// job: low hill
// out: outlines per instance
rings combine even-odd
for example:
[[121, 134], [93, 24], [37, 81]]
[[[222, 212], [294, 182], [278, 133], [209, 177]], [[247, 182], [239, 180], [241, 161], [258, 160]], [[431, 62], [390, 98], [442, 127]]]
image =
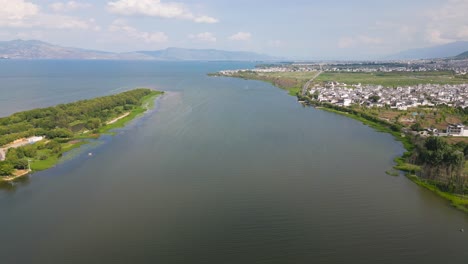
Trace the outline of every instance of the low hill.
[[442, 58], [453, 57], [459, 55], [459, 54], [468, 50], [468, 41], [458, 41], [452, 43], [424, 48], [412, 49], [400, 52], [396, 54], [387, 57], [386, 59], [398, 60], [401, 59], [429, 59]]
[[468, 51], [466, 51], [456, 56], [455, 55], [455, 59], [468, 59]]

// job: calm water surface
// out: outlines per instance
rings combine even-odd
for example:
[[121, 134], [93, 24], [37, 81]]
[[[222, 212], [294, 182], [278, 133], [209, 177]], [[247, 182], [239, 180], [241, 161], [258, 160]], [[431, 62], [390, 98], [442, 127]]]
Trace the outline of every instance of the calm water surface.
[[246, 63], [171, 63], [147, 62], [0, 61], [0, 117], [18, 111], [115, 93], [136, 87], [150, 87], [170, 92], [158, 100], [156, 109], [122, 129], [114, 136], [105, 136], [93, 144], [85, 147], [55, 168], [35, 174], [7, 190], [0, 190], [0, 263], [369, 263], [468, 263], [468, 232], [458, 232], [461, 227], [468, 231], [468, 217], [431, 193], [401, 177], [386, 176], [385, 171], [392, 167], [392, 159], [403, 152], [402, 146], [388, 135], [376, 132], [354, 120], [311, 108], [304, 108], [284, 92], [266, 83], [227, 78], [209, 78], [206, 72], [254, 66]]

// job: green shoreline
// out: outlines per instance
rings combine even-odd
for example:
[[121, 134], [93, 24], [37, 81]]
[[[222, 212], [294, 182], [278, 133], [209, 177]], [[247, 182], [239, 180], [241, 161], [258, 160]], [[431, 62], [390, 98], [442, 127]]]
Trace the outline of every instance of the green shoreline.
[[[161, 91], [151, 90], [151, 93], [141, 98], [141, 102], [139, 106], [133, 109], [126, 117], [122, 118], [111, 124], [100, 127], [96, 133], [84, 134], [77, 135], [72, 138], [66, 139], [66, 142], [61, 142], [62, 148], [58, 155], [52, 155], [44, 160], [36, 160], [31, 162], [31, 171], [28, 173], [15, 178], [12, 180], [6, 180], [0, 177], [0, 186], [3, 184], [7, 184], [12, 181], [15, 181], [23, 177], [31, 174], [35, 172], [49, 169], [61, 162], [63, 155], [86, 144], [90, 143], [89, 139], [97, 139], [103, 134], [114, 134], [111, 130], [124, 127], [129, 122], [139, 117], [147, 111], [155, 107], [155, 100], [161, 95], [165, 93]], [[70, 143], [70, 142], [77, 141], [79, 142]]]
[[[419, 166], [407, 163], [404, 160], [405, 156], [414, 146], [406, 137], [402, 137], [400, 133], [394, 131], [389, 128], [382, 125], [349, 113], [340, 111], [323, 106], [317, 109], [342, 115], [356, 120], [374, 129], [379, 132], [388, 133], [394, 136], [395, 140], [402, 142], [403, 146], [406, 151], [403, 155], [394, 159], [395, 165], [393, 168], [398, 171], [403, 172], [407, 178], [419, 186], [431, 191], [440, 197], [450, 202], [451, 206], [468, 214], [468, 197], [464, 197], [456, 194], [442, 191], [434, 184], [427, 180], [422, 179], [416, 176], [414, 173], [420, 170]], [[387, 175], [395, 176], [392, 172], [386, 171]]]
[[[326, 104], [319, 104], [312, 102], [307, 98], [301, 96], [296, 87], [289, 89], [276, 85], [272, 80], [265, 80], [258, 78], [249, 79], [244, 76], [227, 76], [225, 77], [240, 78], [247, 80], [255, 80], [269, 83], [281, 89], [288, 91], [289, 95], [297, 97], [299, 101], [307, 102], [310, 105], [314, 106], [318, 109], [352, 118], [374, 129], [379, 132], [388, 133], [392, 135], [396, 141], [401, 142], [406, 152], [401, 156], [394, 159], [395, 164], [394, 169], [404, 173], [408, 179], [420, 186], [431, 191], [450, 202], [451, 206], [460, 210], [468, 214], [468, 197], [462, 197], [462, 196], [440, 190], [436, 185], [426, 180], [419, 178], [414, 174], [421, 169], [419, 166], [411, 164], [405, 162], [405, 157], [410, 154], [414, 147], [413, 142], [400, 131], [395, 131], [390, 128], [391, 124], [384, 124], [383, 120], [379, 123], [369, 120], [364, 117], [353, 114], [346, 111], [342, 111], [335, 109], [337, 107], [332, 108]], [[395, 176], [395, 172], [386, 171], [386, 174]], [[222, 75], [213, 75], [210, 76], [224, 76]]]

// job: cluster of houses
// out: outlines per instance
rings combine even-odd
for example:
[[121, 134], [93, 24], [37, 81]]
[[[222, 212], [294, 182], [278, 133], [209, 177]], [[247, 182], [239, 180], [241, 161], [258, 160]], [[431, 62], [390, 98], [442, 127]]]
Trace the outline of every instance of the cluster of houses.
[[415, 86], [391, 88], [386, 88], [380, 85], [349, 85], [342, 83], [330, 82], [325, 85], [312, 87], [309, 92], [312, 99], [322, 102], [326, 102], [346, 107], [355, 104], [370, 107], [383, 107], [387, 106], [393, 109], [402, 110], [406, 110], [411, 107], [445, 105], [453, 107], [460, 107], [464, 108], [468, 106], [468, 84], [448, 85], [422, 84]]
[[[248, 72], [265, 73], [285, 72], [291, 72], [295, 71], [291, 68], [287, 67], [269, 67], [265, 68], [260, 68], [248, 69], [230, 70], [226, 70], [220, 71], [217, 73], [223, 76], [232, 76], [232, 75], [244, 72]], [[305, 71], [303, 68], [301, 71]]]
[[308, 64], [304, 63], [298, 64], [283, 64], [275, 66], [267, 65], [269, 66], [262, 66], [252, 69], [228, 70], [220, 71], [219, 74], [227, 76], [231, 76], [240, 72], [274, 73], [275, 72], [310, 72], [317, 71], [340, 72], [369, 73], [384, 72], [416, 72], [439, 71], [452, 71], [458, 75], [464, 75], [468, 74], [468, 60], [461, 61], [450, 62], [442, 61], [432, 62], [420, 61], [416, 63], [408, 63], [410, 62], [403, 63], [365, 64], [364, 65], [358, 64], [340, 64], [318, 63], [314, 63]]
[[251, 70], [257, 72], [303, 72], [318, 71], [341, 72], [359, 72], [363, 73], [386, 72], [416, 72], [439, 71], [451, 71], [458, 75], [464, 75], [468, 74], [468, 59], [428, 59], [424, 60], [408, 60], [386, 61], [351, 62], [298, 62], [290, 64], [264, 65], [259, 65], [257, 69]]
[[404, 61], [389, 63], [384, 63], [380, 64], [376, 63], [372, 64], [362, 64], [364, 65], [357, 64], [345, 65], [347, 64], [339, 65], [321, 65], [322, 68], [328, 71], [339, 72], [361, 72], [365, 73], [382, 72], [417, 72], [440, 71], [451, 71], [458, 75], [463, 75], [467, 74], [468, 70], [468, 60], [418, 60], [414, 61]]

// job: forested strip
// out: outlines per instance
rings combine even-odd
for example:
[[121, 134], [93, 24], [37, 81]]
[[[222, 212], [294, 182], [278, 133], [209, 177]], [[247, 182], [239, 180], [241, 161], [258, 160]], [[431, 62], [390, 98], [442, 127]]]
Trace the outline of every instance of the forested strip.
[[20, 112], [14, 114], [8, 117], [0, 118], [0, 147], [10, 143], [18, 139], [34, 136], [46, 136], [47, 141], [42, 141], [37, 143], [16, 148], [11, 148], [6, 151], [6, 161], [0, 161], [0, 176], [6, 176], [11, 174], [16, 169], [28, 169], [28, 159], [39, 160], [50, 164], [46, 167], [50, 167], [66, 148], [62, 148], [74, 137], [76, 133], [85, 130], [96, 131], [108, 121], [140, 107], [145, 96], [152, 94], [159, 93], [148, 89], [136, 89], [118, 94], [49, 107]]
[[146, 89], [136, 89], [123, 93], [65, 104], [61, 104], [56, 106], [25, 111], [16, 113], [8, 117], [0, 118], [0, 147], [17, 139], [37, 135], [44, 135], [50, 138], [64, 138], [72, 136], [72, 132], [81, 128], [85, 128], [90, 130], [98, 128], [107, 121], [131, 110], [138, 105], [143, 97], [150, 94], [152, 90]]

